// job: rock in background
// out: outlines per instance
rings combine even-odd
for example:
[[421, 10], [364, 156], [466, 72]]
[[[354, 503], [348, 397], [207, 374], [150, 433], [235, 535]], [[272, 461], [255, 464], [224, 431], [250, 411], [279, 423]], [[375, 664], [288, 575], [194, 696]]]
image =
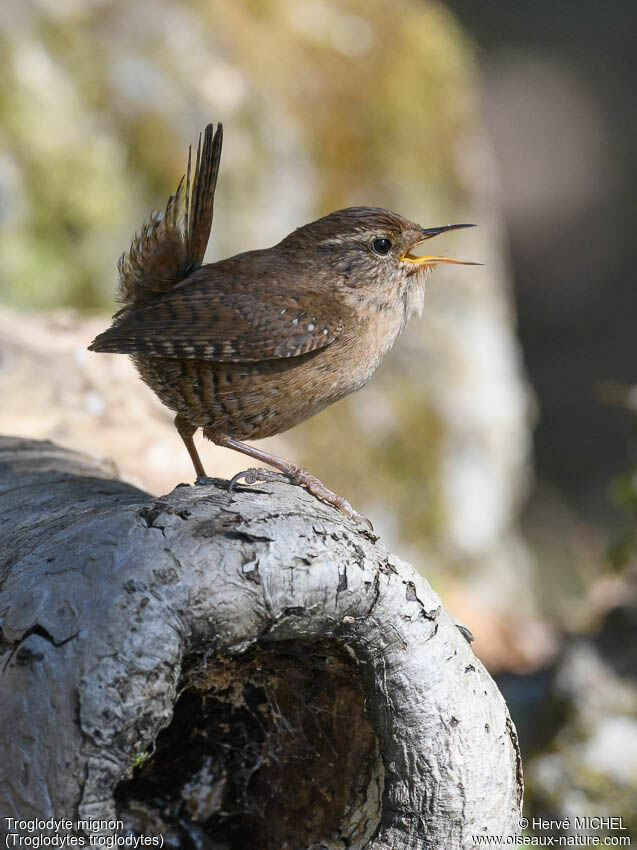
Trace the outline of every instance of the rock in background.
[[[569, 637], [556, 663], [549, 669], [529, 677], [504, 677], [499, 683], [515, 717], [525, 758], [526, 816], [568, 822], [568, 828], [550, 830], [554, 836], [584, 834], [615, 839], [637, 836], [637, 811], [634, 804], [637, 787], [637, 657], [634, 649], [637, 636], [637, 571], [633, 568], [615, 588], [614, 596], [621, 589], [621, 600], [607, 610], [601, 622], [588, 633]], [[622, 828], [598, 826], [595, 819], [600, 818], [622, 818]], [[592, 818], [590, 828], [576, 829], [576, 819]]]

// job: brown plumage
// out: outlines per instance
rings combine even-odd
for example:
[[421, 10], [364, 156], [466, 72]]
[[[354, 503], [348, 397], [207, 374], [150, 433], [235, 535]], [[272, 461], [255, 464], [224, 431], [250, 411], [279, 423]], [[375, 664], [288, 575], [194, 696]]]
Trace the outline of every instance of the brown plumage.
[[[199, 143], [191, 189], [191, 157], [189, 152], [187, 173], [168, 202], [164, 215], [153, 213], [119, 263], [119, 299], [125, 306], [114, 316], [113, 325], [93, 341], [90, 350], [130, 354], [142, 378], [176, 415], [175, 423], [189, 451], [198, 476], [205, 476], [192, 437], [201, 426], [205, 437], [276, 467], [289, 478], [349, 514], [362, 519], [347, 503], [303, 469], [238, 441], [270, 436], [290, 428], [344, 396], [364, 386], [412, 314], [422, 309], [425, 278], [437, 262], [463, 262], [443, 257], [413, 256], [414, 246], [441, 232], [471, 225], [425, 229], [396, 214], [379, 208], [359, 207], [340, 210], [296, 230], [272, 248], [247, 252], [213, 264], [202, 265], [211, 227], [222, 140], [222, 127], [209, 125]], [[242, 475], [250, 482], [276, 477], [265, 470], [250, 470]]]

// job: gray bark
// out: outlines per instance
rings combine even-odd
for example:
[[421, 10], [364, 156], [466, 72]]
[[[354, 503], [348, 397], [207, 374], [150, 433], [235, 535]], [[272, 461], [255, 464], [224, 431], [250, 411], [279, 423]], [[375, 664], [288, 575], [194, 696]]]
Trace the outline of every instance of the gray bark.
[[520, 760], [515, 732], [501, 694], [471, 649], [466, 632], [453, 621], [425, 580], [384, 548], [381, 542], [299, 488], [276, 484], [244, 487], [229, 495], [222, 481], [204, 486], [180, 486], [158, 500], [117, 479], [90, 459], [43, 442], [0, 438], [0, 718], [0, 814], [19, 818], [122, 819], [127, 830], [162, 836], [167, 847], [234, 848], [446, 848], [474, 847], [473, 835], [516, 835], [522, 792]]

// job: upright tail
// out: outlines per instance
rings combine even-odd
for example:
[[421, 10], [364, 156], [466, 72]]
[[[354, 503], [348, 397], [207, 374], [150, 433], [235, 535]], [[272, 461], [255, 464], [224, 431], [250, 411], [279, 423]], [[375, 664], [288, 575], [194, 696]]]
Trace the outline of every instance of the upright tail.
[[119, 281], [117, 300], [130, 307], [139, 308], [159, 294], [168, 290], [182, 281], [202, 263], [211, 230], [214, 198], [219, 168], [223, 136], [222, 126], [219, 122], [215, 132], [212, 123], [205, 128], [203, 142], [200, 134], [191, 192], [191, 150], [189, 149], [187, 173], [181, 180], [175, 193], [170, 196], [164, 214], [154, 211], [133, 239], [129, 252], [122, 255], [118, 263]]

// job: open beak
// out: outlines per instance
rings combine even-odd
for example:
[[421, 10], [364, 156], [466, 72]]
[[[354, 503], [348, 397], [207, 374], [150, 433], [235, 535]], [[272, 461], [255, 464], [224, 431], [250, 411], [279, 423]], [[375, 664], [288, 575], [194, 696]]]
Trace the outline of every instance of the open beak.
[[[432, 266], [442, 263], [452, 264], [483, 265], [478, 262], [458, 259], [442, 256], [419, 255], [412, 253], [412, 248], [401, 256], [401, 261], [424, 266]], [[412, 247], [415, 249], [423, 242], [438, 235], [443, 232], [477, 226], [472, 224], [455, 224], [432, 228], [426, 228], [421, 231], [423, 237]]]

